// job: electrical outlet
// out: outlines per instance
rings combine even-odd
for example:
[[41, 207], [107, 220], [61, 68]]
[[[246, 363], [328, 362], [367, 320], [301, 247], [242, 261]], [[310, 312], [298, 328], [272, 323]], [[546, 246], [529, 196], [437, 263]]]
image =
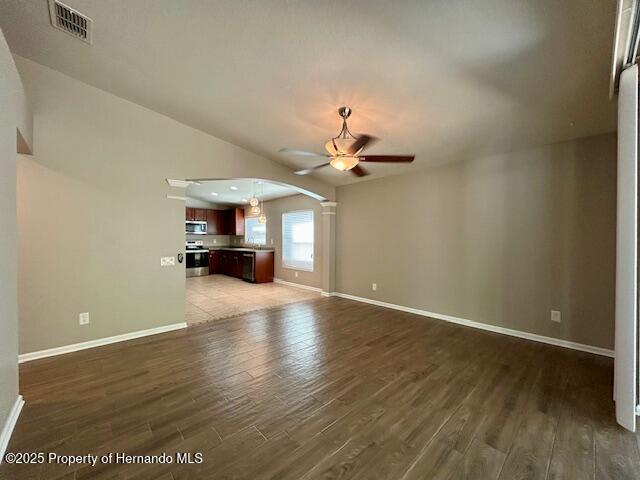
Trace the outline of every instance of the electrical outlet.
[[376, 283], [372, 283], [372, 286], [371, 287], [373, 291], [377, 291], [377, 285]]
[[217, 239], [214, 238], [213, 241], [214, 244], [217, 244]]
[[551, 321], [558, 323], [562, 322], [561, 321], [561, 313], [560, 311], [552, 310], [551, 313]]
[[175, 266], [175, 257], [161, 257], [161, 267], [174, 266]]
[[275, 244], [274, 243], [274, 239], [271, 239], [270, 242], [271, 245]]
[[89, 312], [79, 313], [79, 325], [86, 325], [90, 323], [90, 321]]
[[298, 276], [298, 272], [296, 271], [295, 270], [294, 274], [297, 279]]

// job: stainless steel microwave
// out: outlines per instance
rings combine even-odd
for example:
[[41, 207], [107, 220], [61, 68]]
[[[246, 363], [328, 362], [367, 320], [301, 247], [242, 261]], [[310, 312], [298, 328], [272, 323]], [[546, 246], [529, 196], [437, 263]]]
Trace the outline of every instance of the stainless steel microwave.
[[207, 233], [207, 221], [186, 221], [185, 226], [185, 234], [199, 234], [203, 235]]

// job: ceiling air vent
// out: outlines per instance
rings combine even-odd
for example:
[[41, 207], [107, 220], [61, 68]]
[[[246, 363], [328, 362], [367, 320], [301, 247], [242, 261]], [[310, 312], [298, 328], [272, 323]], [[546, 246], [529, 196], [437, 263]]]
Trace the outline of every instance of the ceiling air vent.
[[68, 6], [56, 0], [49, 0], [49, 4], [50, 18], [52, 26], [85, 42], [91, 44], [92, 42], [92, 29], [93, 21], [88, 17]]

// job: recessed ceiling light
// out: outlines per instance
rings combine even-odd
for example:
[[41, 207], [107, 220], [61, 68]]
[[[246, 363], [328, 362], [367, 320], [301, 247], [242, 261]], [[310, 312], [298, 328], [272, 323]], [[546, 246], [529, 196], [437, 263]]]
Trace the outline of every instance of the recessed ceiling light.
[[241, 201], [244, 203], [245, 203], [249, 200], [243, 198]]
[[237, 191], [238, 189], [238, 187], [234, 186], [230, 186], [230, 189], [234, 191]]
[[216, 196], [219, 194], [215, 192], [211, 192], [211, 195]]
[[256, 183], [260, 184], [263, 184], [263, 181], [259, 181]]

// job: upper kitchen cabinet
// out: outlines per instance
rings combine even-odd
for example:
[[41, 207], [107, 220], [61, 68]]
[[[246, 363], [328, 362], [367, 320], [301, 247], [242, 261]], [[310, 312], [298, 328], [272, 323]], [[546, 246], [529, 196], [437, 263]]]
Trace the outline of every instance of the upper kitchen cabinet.
[[203, 209], [186, 207], [186, 221], [207, 221], [207, 233], [211, 235], [244, 235], [244, 208], [234, 208], [227, 210]]
[[231, 235], [244, 236], [244, 208], [236, 208], [228, 210], [224, 211], [225, 217], [225, 228], [226, 234]]
[[185, 212], [185, 217], [186, 221], [207, 221], [207, 213], [206, 209], [186, 207]]
[[207, 228], [208, 234], [215, 235], [225, 235], [225, 225], [224, 210], [219, 210], [207, 209], [206, 214]]
[[207, 211], [206, 209], [198, 208], [194, 208], [194, 220], [197, 221], [207, 221]]

